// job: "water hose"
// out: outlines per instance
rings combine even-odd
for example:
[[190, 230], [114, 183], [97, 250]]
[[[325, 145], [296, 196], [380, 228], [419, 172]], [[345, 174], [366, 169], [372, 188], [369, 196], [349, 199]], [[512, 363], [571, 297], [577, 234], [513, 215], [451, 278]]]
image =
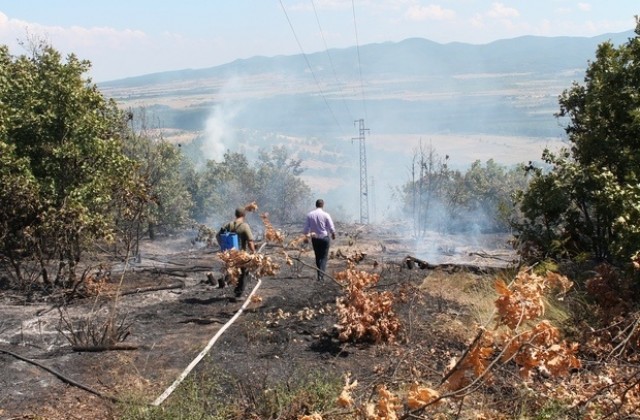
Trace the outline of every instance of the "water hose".
[[158, 406], [164, 402], [173, 392], [177, 387], [188, 375], [193, 369], [211, 349], [220, 336], [234, 323], [251, 301], [252, 297], [261, 285], [261, 279], [258, 279], [255, 286], [235, 315], [213, 336], [206, 346], [177, 378], [152, 404], [154, 406]]

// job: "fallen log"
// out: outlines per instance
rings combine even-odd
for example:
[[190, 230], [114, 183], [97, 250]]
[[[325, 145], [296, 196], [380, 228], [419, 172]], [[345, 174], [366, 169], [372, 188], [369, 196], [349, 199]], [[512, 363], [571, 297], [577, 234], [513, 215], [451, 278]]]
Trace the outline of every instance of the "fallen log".
[[165, 274], [173, 276], [187, 277], [187, 273], [194, 272], [212, 271], [212, 266], [194, 265], [196, 266], [180, 267], [148, 267], [130, 268], [129, 271], [132, 272], [150, 272], [156, 274]]
[[182, 282], [177, 283], [171, 283], [166, 285], [162, 285], [142, 287], [137, 288], [128, 290], [123, 290], [119, 295], [127, 295], [143, 293], [151, 292], [156, 291], [167, 290], [180, 288], [184, 288], [185, 284]]
[[217, 318], [189, 318], [178, 322], [181, 323], [185, 324], [190, 323], [192, 323], [200, 325], [206, 325], [216, 323], [223, 324], [227, 321]]
[[161, 259], [148, 256], [145, 256], [145, 260], [146, 259], [158, 262], [163, 264], [167, 264], [179, 266], [184, 267], [185, 265], [185, 264], [169, 261], [168, 261]]
[[491, 254], [483, 252], [471, 252], [467, 255], [472, 256], [476, 256], [487, 259], [492, 259], [501, 261], [514, 264], [517, 263], [517, 260], [513, 258], [514, 257], [507, 253], [503, 254]]
[[115, 351], [124, 351], [137, 350], [139, 346], [129, 345], [123, 345], [121, 344], [119, 345], [115, 345], [105, 346], [72, 346], [72, 350], [78, 352], [94, 352]]
[[459, 264], [453, 263], [433, 264], [410, 255], [405, 257], [404, 262], [405, 266], [409, 269], [420, 268], [418, 269], [441, 270], [449, 273], [460, 272], [460, 271], [471, 272], [475, 274], [493, 274], [505, 270], [505, 267], [483, 266], [472, 264]]

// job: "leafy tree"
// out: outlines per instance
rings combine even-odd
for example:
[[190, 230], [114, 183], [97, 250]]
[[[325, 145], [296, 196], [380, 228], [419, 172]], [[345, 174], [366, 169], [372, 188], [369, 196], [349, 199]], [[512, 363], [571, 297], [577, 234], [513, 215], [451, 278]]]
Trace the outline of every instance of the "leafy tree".
[[[223, 159], [220, 163], [213, 160], [208, 160], [199, 180], [199, 191], [196, 195], [196, 201], [200, 207], [196, 208], [196, 212], [207, 220], [212, 220], [217, 223], [233, 216], [233, 211], [236, 207], [256, 200], [255, 173], [245, 154], [227, 151], [224, 155]], [[191, 187], [196, 187], [193, 182]]]
[[310, 192], [309, 187], [299, 176], [303, 172], [301, 160], [291, 158], [286, 147], [275, 147], [270, 151], [260, 150], [256, 162], [250, 162], [245, 154], [227, 151], [222, 161], [218, 162], [212, 160], [208, 161], [201, 173], [190, 170], [185, 172], [195, 205], [194, 214], [197, 220], [203, 222], [208, 221], [217, 223], [232, 216], [234, 207], [256, 201], [260, 205], [260, 212], [269, 212], [271, 222], [284, 223], [300, 220], [308, 203]]
[[41, 44], [34, 47], [30, 56], [11, 57], [6, 47], [0, 47], [0, 138], [3, 160], [3, 199], [0, 204], [3, 214], [11, 213], [17, 197], [25, 197], [21, 215], [7, 215], [18, 222], [5, 231], [0, 248], [4, 261], [10, 261], [19, 280], [23, 280], [21, 266], [34, 270], [32, 260], [37, 263], [39, 274], [45, 284], [62, 284], [75, 279], [75, 270], [82, 253], [92, 241], [111, 237], [113, 233], [113, 216], [114, 199], [130, 186], [132, 162], [121, 153], [123, 118], [115, 103], [104, 98], [95, 85], [83, 76], [91, 64], [70, 54], [64, 61], [59, 53], [48, 45]]
[[422, 147], [414, 154], [411, 169], [411, 181], [405, 184], [400, 191], [405, 211], [412, 215], [415, 235], [424, 235], [429, 229], [444, 232], [467, 230], [482, 230], [505, 231], [509, 228], [515, 204], [515, 192], [525, 187], [527, 181], [521, 168], [508, 169], [492, 160], [487, 161], [484, 165], [479, 161], [475, 161], [466, 172], [449, 169], [449, 155], [442, 159], [431, 146], [426, 152]]
[[[571, 254], [586, 253], [596, 258], [613, 262], [627, 261], [639, 248], [640, 238], [640, 20], [634, 36], [618, 48], [608, 41], [598, 47], [595, 60], [588, 65], [583, 84], [575, 83], [561, 95], [559, 116], [569, 119], [566, 131], [572, 147], [557, 154], [546, 151], [542, 158], [553, 167], [549, 173], [537, 172], [529, 190], [524, 194], [521, 207], [526, 218], [520, 227], [522, 239], [535, 245], [543, 254], [554, 255], [560, 249]], [[561, 248], [553, 245], [562, 244]]]
[[302, 163], [300, 159], [292, 159], [284, 146], [275, 147], [269, 152], [264, 150], [260, 151], [256, 167], [256, 177], [257, 185], [256, 196], [264, 211], [268, 212], [272, 221], [280, 223], [288, 223], [301, 220], [304, 213], [305, 206], [309, 203], [310, 189], [299, 176], [303, 173]]
[[493, 159], [489, 159], [484, 165], [477, 159], [464, 174], [464, 180], [468, 196], [466, 207], [468, 212], [474, 214], [474, 218], [483, 220], [486, 229], [505, 231], [510, 227], [515, 201], [514, 193], [526, 187], [528, 183], [524, 171], [521, 166], [509, 169], [497, 163]]
[[[184, 227], [190, 220], [193, 203], [191, 192], [188, 187], [186, 176], [191, 169], [180, 149], [162, 138], [154, 138], [147, 126], [145, 113], [143, 109], [138, 118], [141, 127], [137, 132], [132, 127], [124, 145], [125, 154], [136, 162], [138, 182], [143, 184], [148, 198], [139, 222], [140, 226], [136, 226], [138, 233], [147, 233], [152, 240], [157, 233], [167, 233]], [[134, 114], [131, 110], [128, 114], [133, 126]], [[146, 225], [146, 229], [141, 229], [143, 221]]]
[[20, 259], [25, 253], [25, 245], [28, 241], [29, 235], [29, 227], [35, 221], [40, 207], [39, 202], [38, 186], [35, 179], [30, 173], [27, 160], [16, 156], [14, 147], [0, 140], [0, 256], [3, 260], [11, 263], [17, 280], [23, 283], [31, 283], [24, 280], [31, 279], [33, 272], [24, 269]]

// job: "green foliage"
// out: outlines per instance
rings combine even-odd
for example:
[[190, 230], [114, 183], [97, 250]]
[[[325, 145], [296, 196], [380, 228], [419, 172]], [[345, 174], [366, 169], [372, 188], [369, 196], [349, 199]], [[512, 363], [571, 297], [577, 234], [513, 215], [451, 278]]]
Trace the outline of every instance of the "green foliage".
[[550, 256], [572, 256], [587, 252], [594, 258], [618, 262], [628, 261], [632, 254], [637, 251], [640, 238], [640, 99], [640, 22], [636, 31], [637, 36], [617, 48], [608, 42], [599, 46], [595, 61], [589, 64], [583, 85], [575, 84], [561, 94], [559, 117], [568, 119], [566, 130], [572, 148], [556, 154], [545, 151], [543, 158], [552, 168], [549, 173], [536, 172], [529, 188], [522, 196], [521, 207], [524, 219], [519, 228], [521, 239], [538, 250], [538, 254]]
[[48, 45], [42, 44], [33, 46], [32, 56], [11, 57], [5, 47], [0, 48], [0, 105], [0, 139], [2, 151], [2, 211], [7, 217], [0, 244], [0, 251], [5, 261], [10, 261], [17, 281], [26, 282], [26, 273], [38, 272], [45, 284], [60, 284], [74, 280], [76, 266], [85, 247], [94, 240], [109, 238], [113, 232], [111, 213], [114, 197], [129, 184], [130, 161], [121, 153], [121, 135], [122, 117], [114, 103], [106, 100], [84, 75], [90, 64], [70, 54], [64, 61], [58, 52]]
[[244, 154], [227, 151], [221, 163], [210, 159], [204, 168], [191, 185], [196, 205], [194, 211], [196, 220], [204, 222], [211, 217], [219, 222], [233, 216], [233, 209], [241, 205], [247, 204], [255, 199], [255, 175], [247, 158]]
[[207, 161], [205, 168], [199, 173], [190, 170], [188, 184], [195, 203], [193, 214], [196, 220], [203, 221], [212, 218], [218, 221], [231, 217], [234, 207], [256, 201], [260, 207], [259, 212], [269, 212], [271, 222], [286, 223], [300, 220], [310, 199], [310, 189], [300, 176], [303, 171], [301, 160], [293, 159], [285, 147], [274, 147], [271, 151], [261, 150], [256, 162], [250, 162], [244, 154], [227, 151], [222, 161], [218, 162], [213, 160]]
[[257, 199], [263, 210], [269, 213], [271, 221], [278, 223], [286, 223], [301, 220], [305, 210], [309, 206], [310, 194], [310, 189], [299, 176], [303, 172], [301, 160], [291, 158], [286, 148], [282, 146], [273, 148], [271, 152], [261, 151], [256, 165]]
[[[131, 128], [131, 134], [124, 144], [124, 153], [137, 163], [136, 172], [137, 182], [148, 195], [148, 199], [135, 228], [139, 234], [146, 233], [152, 238], [158, 233], [168, 233], [184, 227], [191, 219], [191, 211], [193, 207], [192, 195], [189, 186], [189, 176], [193, 174], [193, 168], [184, 157], [179, 148], [160, 137], [155, 140], [146, 126], [146, 116], [143, 112], [140, 116], [142, 127], [136, 134]], [[135, 115], [130, 112], [131, 118]], [[143, 229], [142, 224], [147, 224]]]
[[213, 369], [187, 379], [178, 387], [173, 395], [160, 407], [149, 407], [134, 400], [120, 406], [118, 418], [123, 420], [192, 419], [222, 420], [255, 418], [266, 419], [296, 419], [311, 412], [325, 412], [335, 407], [335, 402], [342, 388], [343, 381], [340, 377], [314, 371], [299, 375], [285, 383], [281, 383], [270, 386], [264, 383], [247, 381], [242, 383], [217, 369]]
[[224, 392], [217, 377], [225, 375], [219, 371], [217, 375], [209, 376], [203, 374], [188, 378], [178, 387], [173, 395], [160, 407], [151, 407], [135, 399], [120, 405], [118, 418], [122, 420], [164, 420], [185, 419], [227, 420], [240, 417], [234, 415], [235, 410], [231, 401], [224, 401]]
[[5, 258], [16, 261], [13, 265], [18, 281], [29, 283], [26, 278], [30, 277], [22, 268], [18, 261], [20, 255], [24, 253], [29, 241], [29, 228], [36, 219], [40, 208], [38, 188], [37, 182], [30, 172], [27, 159], [15, 156], [15, 147], [0, 140], [0, 253], [4, 254]]
[[484, 165], [479, 161], [475, 161], [465, 173], [450, 169], [447, 155], [443, 160], [432, 147], [425, 151], [421, 148], [414, 156], [412, 164], [412, 180], [402, 187], [400, 194], [406, 212], [412, 216], [415, 235], [422, 235], [429, 229], [445, 232], [472, 230], [507, 231], [513, 215], [515, 193], [526, 185], [527, 181], [522, 168], [507, 169], [490, 159]]
[[539, 396], [533, 395], [531, 391], [528, 392], [520, 398], [520, 412], [514, 418], [525, 420], [565, 420], [575, 418], [575, 410], [560, 401], [550, 399], [541, 403]]
[[483, 165], [478, 159], [474, 162], [464, 175], [465, 190], [469, 197], [466, 207], [473, 213], [485, 215], [488, 219], [488, 226], [496, 230], [505, 231], [509, 228], [514, 208], [514, 194], [519, 188], [523, 188], [528, 182], [523, 174], [523, 167], [509, 169], [490, 159]]
[[304, 414], [315, 412], [325, 412], [335, 407], [335, 402], [342, 388], [343, 383], [341, 378], [329, 376], [325, 374], [316, 372], [311, 372], [293, 381], [279, 384], [272, 388], [264, 390], [256, 402], [255, 412], [261, 418], [271, 418], [294, 419]]

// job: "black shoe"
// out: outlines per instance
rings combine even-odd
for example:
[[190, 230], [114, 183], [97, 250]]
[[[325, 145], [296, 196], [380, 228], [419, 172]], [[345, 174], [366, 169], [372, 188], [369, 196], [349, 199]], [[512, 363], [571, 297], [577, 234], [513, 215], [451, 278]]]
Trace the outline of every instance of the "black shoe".
[[226, 284], [224, 278], [222, 277], [218, 279], [218, 288], [224, 288]]
[[214, 283], [214, 277], [212, 273], [207, 273], [206, 278], [208, 279], [203, 282], [203, 283], [213, 285]]

